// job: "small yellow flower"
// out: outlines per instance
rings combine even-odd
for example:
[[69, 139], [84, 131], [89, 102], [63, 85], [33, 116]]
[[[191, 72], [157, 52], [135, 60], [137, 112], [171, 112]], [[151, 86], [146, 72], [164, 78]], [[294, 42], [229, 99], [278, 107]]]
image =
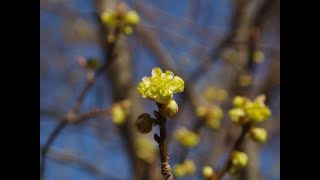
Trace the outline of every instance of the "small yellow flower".
[[213, 177], [214, 171], [210, 166], [204, 166], [202, 170], [202, 174], [205, 179], [209, 179], [212, 175]]
[[241, 108], [234, 108], [230, 110], [229, 111], [229, 116], [232, 122], [233, 121], [235, 123], [240, 123], [240, 118], [244, 117], [245, 115], [245, 113], [243, 109]]
[[245, 98], [244, 98], [240, 96], [236, 96], [233, 101], [233, 105], [236, 107], [242, 107], [243, 106], [245, 102]]
[[259, 50], [255, 51], [254, 50], [253, 57], [253, 61], [257, 64], [258, 64], [262, 63], [264, 59], [264, 55], [263, 51]]
[[176, 177], [180, 177], [185, 176], [186, 172], [186, 171], [185, 167], [181, 164], [178, 164], [174, 166], [174, 173]]
[[210, 86], [211, 87], [207, 87], [204, 91], [204, 97], [207, 101], [211, 101], [215, 99], [217, 95], [216, 89], [215, 88]]
[[199, 117], [204, 117], [205, 116], [207, 112], [207, 108], [203, 106], [200, 106], [196, 108], [196, 115]]
[[175, 139], [181, 144], [184, 146], [188, 147], [192, 147], [198, 144], [199, 143], [199, 139], [198, 135], [193, 132], [188, 130], [189, 129], [183, 128], [181, 128], [177, 130], [174, 134]]
[[193, 161], [189, 160], [185, 160], [184, 162], [179, 164], [175, 165], [174, 169], [174, 173], [177, 177], [181, 177], [194, 174], [196, 170], [196, 167]]
[[238, 151], [234, 151], [233, 153], [232, 151], [232, 166], [235, 166], [242, 167], [242, 168], [246, 166], [248, 162], [248, 157], [246, 153]]
[[133, 30], [131, 26], [126, 26], [123, 28], [123, 32], [127, 35], [128, 35], [132, 34]]
[[191, 160], [185, 160], [184, 163], [184, 165], [186, 169], [188, 175], [194, 174], [196, 170], [196, 167], [193, 161]]
[[206, 123], [210, 128], [214, 129], [218, 129], [220, 126], [220, 121], [215, 119], [210, 119], [206, 121]]
[[171, 117], [171, 118], [175, 116], [177, 114], [178, 110], [178, 106], [175, 100], [170, 100], [168, 103], [163, 105], [160, 110], [161, 115], [163, 115], [165, 117]]
[[242, 169], [247, 165], [248, 161], [248, 157], [245, 153], [238, 151], [233, 151], [232, 154], [232, 160], [231, 165], [228, 171], [231, 176], [239, 176], [241, 169]]
[[130, 25], [134, 25], [138, 23], [140, 19], [140, 18], [137, 12], [132, 10], [130, 11], [128, 11], [125, 17], [125, 22]]
[[216, 98], [217, 100], [222, 102], [223, 101], [227, 100], [228, 96], [228, 92], [226, 90], [222, 89], [218, 89], [217, 92]]
[[116, 25], [118, 22], [117, 18], [115, 13], [113, 12], [111, 12], [105, 11], [101, 13], [100, 17], [103, 23], [108, 26], [112, 27], [116, 26]]
[[116, 104], [114, 106], [113, 104], [112, 111], [112, 119], [113, 123], [117, 124], [115, 125], [120, 125], [124, 123], [126, 118], [126, 111], [120, 106], [122, 105]]
[[152, 141], [145, 136], [140, 136], [142, 137], [139, 137], [135, 143], [136, 143], [136, 145], [135, 147], [137, 148], [136, 153], [137, 153], [137, 157], [145, 161], [145, 162], [152, 163], [155, 159], [156, 149], [157, 151], [156, 145], [152, 143]]
[[265, 129], [261, 128], [260, 128], [254, 127], [256, 128], [252, 128], [249, 133], [251, 138], [256, 141], [259, 142], [264, 143], [267, 139], [267, 133]]
[[174, 76], [174, 73], [170, 71], [166, 71], [164, 74], [160, 68], [153, 68], [152, 71], [152, 76], [150, 77], [144, 77], [137, 87], [138, 92], [142, 95], [143, 98], [148, 98], [154, 100], [159, 103], [164, 104], [168, 103], [173, 97], [173, 93], [183, 92], [184, 88], [184, 81], [178, 76]]
[[240, 75], [239, 80], [239, 84], [241, 87], [245, 87], [249, 86], [252, 82], [252, 77], [249, 75]]

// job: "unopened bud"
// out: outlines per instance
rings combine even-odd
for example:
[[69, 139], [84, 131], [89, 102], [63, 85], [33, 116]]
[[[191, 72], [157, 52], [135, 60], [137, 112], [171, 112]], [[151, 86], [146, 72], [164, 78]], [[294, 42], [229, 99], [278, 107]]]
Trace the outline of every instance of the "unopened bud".
[[204, 179], [208, 179], [212, 177], [214, 174], [214, 170], [209, 166], [204, 166], [202, 170], [202, 174], [204, 178]]
[[175, 100], [171, 100], [166, 104], [164, 104], [161, 108], [160, 112], [162, 116], [167, 117], [173, 117], [177, 114], [178, 110], [178, 106]]
[[262, 143], [266, 141], [267, 139], [267, 133], [265, 129], [261, 128], [252, 128], [250, 131], [250, 137], [254, 140], [258, 142], [262, 142]]
[[137, 128], [138, 131], [143, 134], [147, 134], [148, 133], [152, 130], [153, 126], [153, 125], [155, 121], [148, 113], [144, 113], [140, 115], [137, 119], [135, 124]]

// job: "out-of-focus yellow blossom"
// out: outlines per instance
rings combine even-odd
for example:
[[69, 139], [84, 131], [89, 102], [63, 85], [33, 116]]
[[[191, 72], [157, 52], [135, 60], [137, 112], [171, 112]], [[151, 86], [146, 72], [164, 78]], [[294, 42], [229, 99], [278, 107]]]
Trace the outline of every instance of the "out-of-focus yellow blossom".
[[140, 18], [137, 12], [132, 10], [130, 10], [130, 12], [129, 10], [125, 16], [125, 22], [130, 25], [134, 25], [138, 23], [140, 19]]
[[253, 57], [253, 61], [257, 64], [258, 64], [262, 63], [264, 59], [264, 55], [263, 51], [259, 50], [255, 51], [254, 50]]
[[213, 129], [218, 129], [220, 126], [220, 121], [215, 119], [210, 119], [206, 121], [207, 126], [208, 126]]
[[212, 177], [214, 174], [215, 173], [212, 167], [208, 166], [204, 166], [202, 170], [202, 174], [204, 178], [204, 179], [208, 179]]
[[221, 101], [221, 102], [226, 100], [228, 97], [228, 92], [226, 90], [217, 88], [210, 86], [206, 88], [203, 93], [205, 99], [210, 102], [210, 101], [214, 100]]
[[196, 108], [196, 115], [199, 117], [204, 117], [207, 111], [207, 107], [203, 106], [200, 106]]
[[180, 177], [185, 176], [186, 172], [186, 171], [183, 165], [179, 164], [178, 164], [174, 166], [174, 173], [176, 177]]
[[246, 167], [244, 166], [246, 166], [248, 161], [248, 157], [246, 153], [238, 151], [233, 151], [232, 154], [232, 166]]
[[236, 61], [237, 57], [237, 52], [233, 49], [227, 49], [224, 54], [224, 57], [227, 61], [232, 63]]
[[237, 123], [241, 123], [239, 122], [241, 118], [245, 116], [245, 113], [243, 109], [241, 108], [234, 108], [230, 110], [229, 111], [229, 116], [232, 122]]
[[223, 117], [223, 113], [222, 109], [218, 106], [208, 106], [210, 107], [207, 112], [206, 117], [206, 124], [210, 127], [214, 129], [216, 129], [220, 127], [220, 121], [222, 118]]
[[157, 148], [156, 148], [155, 144], [151, 143], [153, 142], [145, 136], [142, 136], [138, 138], [136, 142], [136, 146], [135, 146], [137, 149], [136, 154], [137, 152], [137, 157], [145, 161], [146, 162], [150, 163], [154, 162]]
[[216, 90], [215, 88], [210, 86], [211, 87], [207, 87], [204, 91], [204, 96], [207, 101], [211, 101], [215, 99], [217, 94], [216, 95]]
[[178, 106], [175, 100], [170, 100], [168, 103], [163, 105], [160, 110], [161, 115], [165, 117], [173, 117], [177, 114], [178, 110]]
[[120, 125], [124, 123], [126, 118], [126, 112], [123, 107], [119, 104], [114, 104], [116, 105], [113, 105], [111, 113], [112, 113], [112, 119], [113, 123], [117, 124], [115, 125]]
[[196, 167], [193, 161], [189, 160], [185, 160], [184, 162], [176, 165], [175, 164], [174, 171], [175, 176], [180, 177], [181, 177], [194, 174], [196, 170]]
[[194, 174], [195, 170], [196, 172], [196, 167], [193, 161], [191, 160], [185, 160], [184, 163], [184, 165], [187, 171], [187, 174]]
[[199, 143], [199, 139], [198, 135], [193, 132], [188, 130], [189, 129], [183, 128], [181, 128], [177, 130], [174, 134], [175, 139], [181, 144], [184, 146], [188, 147], [192, 147], [198, 144]]
[[254, 127], [256, 128], [252, 128], [249, 133], [251, 138], [256, 141], [259, 142], [264, 143], [267, 139], [267, 133], [265, 129], [261, 128], [260, 128]]
[[245, 102], [245, 98], [244, 98], [240, 96], [236, 96], [233, 100], [233, 105], [236, 107], [242, 107], [243, 106]]
[[127, 35], [128, 35], [132, 34], [133, 30], [132, 27], [128, 26], [126, 26], [123, 28], [123, 32]]
[[233, 151], [232, 154], [232, 160], [231, 165], [228, 171], [231, 176], [238, 176], [241, 170], [242, 169], [247, 165], [248, 161], [248, 157], [246, 153], [238, 151]]
[[129, 110], [130, 110], [131, 105], [131, 101], [127, 99], [120, 102], [114, 104], [111, 109], [111, 114], [113, 123], [117, 125], [120, 125], [124, 123]]
[[184, 81], [178, 76], [174, 76], [174, 73], [170, 71], [166, 71], [164, 74], [161, 69], [157, 67], [152, 69], [152, 76], [150, 77], [144, 77], [137, 87], [138, 92], [142, 95], [143, 98], [148, 98], [154, 100], [159, 103], [164, 104], [168, 103], [173, 97], [173, 93], [183, 92], [184, 88]]
[[218, 89], [217, 92], [216, 100], [217, 99], [219, 101], [223, 101], [227, 100], [228, 96], [228, 92], [226, 90], [222, 89]]
[[100, 17], [103, 23], [108, 26], [111, 27], [115, 27], [118, 22], [116, 13], [109, 11], [105, 11], [101, 13]]
[[137, 12], [132, 10], [128, 11], [126, 10], [126, 6], [123, 4], [122, 4], [118, 6], [117, 11], [105, 11], [100, 14], [101, 21], [107, 26], [110, 28], [114, 28], [116, 27], [120, 28], [121, 31], [127, 35], [131, 34], [133, 31], [132, 26], [137, 24], [139, 22], [140, 18]]
[[265, 102], [265, 96], [263, 95], [259, 95], [252, 101], [249, 99], [244, 97], [236, 96], [233, 101], [233, 105], [234, 104], [236, 108], [231, 109], [229, 112], [230, 119], [235, 123], [242, 124], [246, 123], [249, 119], [252, 122], [257, 123], [262, 122], [267, 119], [271, 116], [271, 112], [269, 108], [265, 105], [264, 100]]
[[252, 82], [252, 77], [249, 75], [240, 75], [239, 80], [239, 84], [241, 87], [245, 87], [249, 86]]
[[218, 106], [208, 105], [210, 106], [201, 106], [197, 107], [196, 112], [197, 116], [204, 119], [205, 120], [207, 125], [211, 128], [216, 129], [220, 127], [220, 121], [223, 116], [223, 112], [221, 108]]

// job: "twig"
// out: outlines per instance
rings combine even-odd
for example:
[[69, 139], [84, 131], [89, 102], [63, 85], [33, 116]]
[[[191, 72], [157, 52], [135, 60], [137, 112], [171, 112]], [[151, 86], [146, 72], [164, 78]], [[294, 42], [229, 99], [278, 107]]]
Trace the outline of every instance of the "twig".
[[79, 123], [83, 121], [84, 120], [99, 116], [110, 113], [110, 109], [102, 110], [96, 110], [96, 109], [91, 111], [75, 117], [72, 119], [66, 117], [61, 120], [54, 130], [50, 135], [48, 139], [44, 145], [41, 151], [41, 156], [40, 173], [40, 177], [42, 180], [44, 172], [46, 163], [46, 156], [51, 145], [56, 138], [59, 134], [66, 126], [67, 124], [71, 122], [75, 123]]
[[236, 141], [228, 155], [227, 159], [221, 169], [217, 172], [216, 176], [212, 176], [211, 180], [220, 180], [225, 174], [229, 169], [231, 165], [232, 161], [232, 152], [235, 150], [239, 149], [245, 138], [251, 126], [251, 124], [247, 124], [242, 127], [242, 131], [240, 135]]
[[[160, 134], [160, 138], [157, 133], [156, 135], [155, 133], [154, 138], [159, 145], [160, 154], [161, 164], [161, 172], [166, 180], [174, 180], [173, 176], [169, 162], [169, 156], [167, 151], [166, 134], [166, 118], [161, 115], [160, 113], [155, 111], [156, 112], [154, 112], [159, 124]], [[157, 103], [160, 112], [161, 105], [162, 104]]]
[[65, 152], [61, 152], [57, 150], [52, 149], [48, 154], [48, 158], [62, 164], [75, 164], [80, 168], [85, 171], [95, 176], [96, 176], [97, 179], [112, 179], [114, 180], [118, 178], [111, 176], [107, 174], [101, 169], [95, 165], [84, 160], [74, 154], [69, 153]]

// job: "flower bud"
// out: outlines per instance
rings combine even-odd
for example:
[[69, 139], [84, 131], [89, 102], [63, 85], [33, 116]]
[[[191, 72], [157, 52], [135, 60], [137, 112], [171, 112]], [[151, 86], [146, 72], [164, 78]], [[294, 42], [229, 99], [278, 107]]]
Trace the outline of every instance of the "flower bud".
[[263, 51], [258, 50], [257, 52], [256, 50], [253, 54], [253, 58], [252, 56], [254, 62], [257, 64], [258, 64], [262, 63], [264, 59], [264, 55]]
[[214, 174], [214, 170], [209, 166], [204, 166], [202, 170], [202, 174], [204, 178], [204, 179], [208, 179], [212, 177]]
[[185, 168], [187, 172], [187, 174], [194, 174], [195, 170], [196, 172], [196, 167], [193, 161], [191, 160], [185, 160], [184, 163]]
[[203, 106], [200, 106], [196, 108], [196, 115], [199, 117], [204, 117], [207, 112], [207, 108]]
[[137, 119], [135, 124], [137, 129], [140, 133], [145, 134], [149, 133], [152, 129], [153, 128], [153, 124], [155, 121], [148, 113], [144, 113], [140, 115]]
[[134, 25], [138, 23], [140, 19], [140, 18], [137, 12], [132, 10], [130, 11], [128, 11], [125, 17], [125, 22], [131, 25]]
[[235, 109], [231, 109], [229, 112], [230, 119], [235, 123], [241, 123], [240, 120], [240, 118], [245, 116], [245, 111], [244, 113], [243, 109], [239, 108], [233, 108]]
[[163, 105], [160, 110], [161, 115], [165, 117], [174, 117], [178, 111], [178, 106], [175, 100], [170, 100], [168, 103]]
[[115, 125], [120, 125], [124, 123], [125, 121], [126, 116], [126, 112], [124, 110], [119, 104], [115, 104], [112, 108], [112, 119], [113, 123], [117, 124]]
[[244, 153], [239, 151], [235, 151], [233, 152], [232, 153], [232, 165], [235, 166], [240, 167], [244, 167], [246, 166], [248, 161], [248, 156]]
[[123, 29], [123, 33], [127, 35], [128, 35], [132, 34], [133, 30], [131, 26], [125, 26]]
[[185, 176], [186, 172], [186, 170], [185, 166], [182, 165], [184, 164], [177, 164], [174, 168], [174, 172], [175, 176], [180, 177]]
[[240, 96], [236, 96], [233, 100], [233, 105], [237, 107], [240, 107], [244, 105], [245, 101], [245, 99], [244, 98]]
[[265, 129], [261, 128], [252, 128], [249, 133], [251, 138], [254, 140], [258, 142], [262, 142], [262, 143], [266, 141], [267, 139], [267, 133]]

